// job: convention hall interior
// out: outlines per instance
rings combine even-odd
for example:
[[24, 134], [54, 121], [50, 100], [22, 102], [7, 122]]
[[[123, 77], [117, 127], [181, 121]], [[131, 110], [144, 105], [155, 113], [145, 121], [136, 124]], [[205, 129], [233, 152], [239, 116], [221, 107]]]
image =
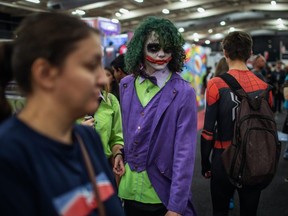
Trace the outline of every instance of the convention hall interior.
[[[104, 66], [109, 66], [112, 58], [126, 51], [126, 47], [133, 35], [133, 31], [146, 17], [153, 16], [166, 18], [173, 22], [186, 41], [184, 48], [186, 55], [185, 66], [181, 73], [182, 77], [189, 82], [196, 91], [198, 111], [198, 139], [196, 159], [192, 188], [195, 207], [199, 216], [212, 216], [212, 208], [209, 181], [205, 180], [201, 174], [200, 137], [204, 122], [205, 104], [205, 96], [202, 91], [203, 79], [208, 70], [214, 71], [218, 62], [223, 56], [221, 42], [228, 33], [235, 31], [244, 31], [250, 34], [253, 40], [253, 53], [247, 63], [249, 68], [253, 68], [253, 61], [260, 53], [265, 59], [267, 65], [272, 71], [277, 62], [281, 62], [283, 68], [288, 76], [288, 0], [277, 0], [273, 1], [267, 0], [0, 0], [0, 41], [12, 41], [15, 36], [14, 33], [22, 19], [36, 12], [44, 13], [53, 11], [70, 14], [80, 18], [89, 25], [100, 30], [103, 49], [108, 49], [108, 55], [103, 58]], [[282, 150], [277, 173], [270, 186], [263, 191], [258, 209], [258, 216], [288, 216], [288, 183], [283, 180], [288, 177], [288, 155], [283, 158], [284, 153], [288, 146], [288, 135], [281, 132], [288, 110], [275, 114], [279, 134], [279, 138], [282, 143]], [[14, 105], [15, 112], [19, 111], [24, 103], [15, 83], [11, 83], [7, 91], [7, 96]], [[239, 209], [238, 198], [235, 194], [235, 207], [229, 211], [231, 216], [239, 216]]]

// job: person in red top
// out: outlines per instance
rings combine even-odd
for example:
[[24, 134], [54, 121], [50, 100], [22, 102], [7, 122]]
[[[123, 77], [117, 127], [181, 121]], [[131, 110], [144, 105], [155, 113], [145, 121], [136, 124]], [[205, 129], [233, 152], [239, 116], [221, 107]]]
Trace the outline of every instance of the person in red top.
[[[201, 136], [201, 155], [202, 175], [206, 178], [211, 180], [211, 192], [214, 216], [220, 216], [228, 215], [229, 205], [229, 201], [236, 189], [238, 191], [240, 203], [240, 216], [256, 216], [261, 190], [261, 189], [254, 187], [235, 188], [230, 182], [222, 164], [221, 155], [225, 148], [227, 148], [231, 143], [233, 135], [233, 128], [236, 115], [236, 111], [240, 101], [232, 92], [226, 83], [219, 77], [215, 77], [208, 81], [206, 96], [206, 106], [204, 127]], [[227, 35], [222, 42], [223, 50], [229, 69], [228, 73], [235, 77], [245, 91], [251, 96], [255, 96], [259, 94], [269, 86], [246, 67], [246, 63], [252, 52], [252, 38], [246, 32], [236, 31]], [[272, 107], [272, 95], [270, 91], [269, 102]], [[210, 155], [212, 151], [212, 162], [210, 162]]]

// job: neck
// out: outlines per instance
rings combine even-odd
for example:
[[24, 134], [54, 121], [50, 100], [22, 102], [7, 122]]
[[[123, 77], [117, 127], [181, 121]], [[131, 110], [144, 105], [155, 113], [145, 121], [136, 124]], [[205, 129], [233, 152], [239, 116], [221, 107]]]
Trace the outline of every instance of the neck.
[[53, 105], [46, 103], [40, 103], [34, 100], [30, 100], [28, 99], [26, 104], [23, 110], [19, 113], [18, 118], [24, 122], [29, 126], [38, 132], [48, 137], [66, 144], [72, 144], [72, 126], [75, 120], [68, 118], [67, 113], [63, 112], [60, 110], [53, 109]]
[[231, 60], [227, 61], [229, 68], [229, 70], [235, 69], [238, 70], [249, 70], [246, 65], [246, 63], [240, 60]]
[[146, 69], [145, 72], [149, 75], [151, 75], [157, 72], [165, 71], [169, 68], [165, 67], [166, 68], [159, 70], [155, 70], [157, 69], [151, 68], [150, 67]]

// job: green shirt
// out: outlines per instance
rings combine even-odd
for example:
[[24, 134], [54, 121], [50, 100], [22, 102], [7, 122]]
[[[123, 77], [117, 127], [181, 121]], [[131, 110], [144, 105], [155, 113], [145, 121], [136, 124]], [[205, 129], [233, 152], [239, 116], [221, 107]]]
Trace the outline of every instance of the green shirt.
[[[124, 199], [138, 201], [138, 202], [156, 204], [161, 202], [149, 179], [147, 172], [143, 171], [139, 173], [131, 170], [127, 163], [125, 166], [126, 173], [122, 177], [120, 182], [119, 189], [118, 193], [120, 197]], [[140, 82], [140, 76], [135, 81], [135, 86], [138, 97], [143, 107], [147, 105], [152, 98], [159, 92], [161, 88], [153, 84], [150, 80], [146, 79], [142, 82]], [[166, 83], [171, 77], [172, 73], [169, 73]]]
[[115, 144], [119, 144], [123, 145], [124, 143], [123, 139], [122, 126], [122, 121], [120, 107], [118, 100], [113, 94], [102, 92], [103, 95], [102, 100], [97, 111], [94, 115], [95, 123], [95, 127], [96, 131], [100, 134], [101, 140], [103, 144], [105, 154], [107, 158], [111, 157], [112, 153], [112, 148]]

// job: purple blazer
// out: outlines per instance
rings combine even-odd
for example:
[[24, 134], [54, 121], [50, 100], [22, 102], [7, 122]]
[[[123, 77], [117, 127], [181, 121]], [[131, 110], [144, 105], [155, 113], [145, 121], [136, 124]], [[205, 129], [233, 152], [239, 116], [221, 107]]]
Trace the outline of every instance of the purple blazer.
[[[195, 159], [197, 136], [197, 113], [196, 98], [194, 90], [191, 86], [176, 73], [173, 73], [170, 79], [163, 88], [161, 96], [155, 116], [151, 121], [153, 121], [148, 149], [148, 153], [146, 161], [146, 170], [153, 186], [159, 197], [168, 210], [174, 211], [182, 215], [188, 216], [194, 216], [196, 213], [192, 203], [192, 195], [191, 188]], [[140, 100], [136, 97], [133, 97], [135, 90], [135, 78], [131, 75], [121, 79], [120, 90], [120, 94], [122, 114], [122, 118], [124, 141], [124, 150], [125, 154], [130, 154], [127, 151], [128, 145], [132, 145], [131, 140], [131, 132], [127, 131], [125, 126], [130, 119], [132, 121], [138, 118], [139, 113], [135, 113], [133, 106], [136, 102], [132, 100]]]

